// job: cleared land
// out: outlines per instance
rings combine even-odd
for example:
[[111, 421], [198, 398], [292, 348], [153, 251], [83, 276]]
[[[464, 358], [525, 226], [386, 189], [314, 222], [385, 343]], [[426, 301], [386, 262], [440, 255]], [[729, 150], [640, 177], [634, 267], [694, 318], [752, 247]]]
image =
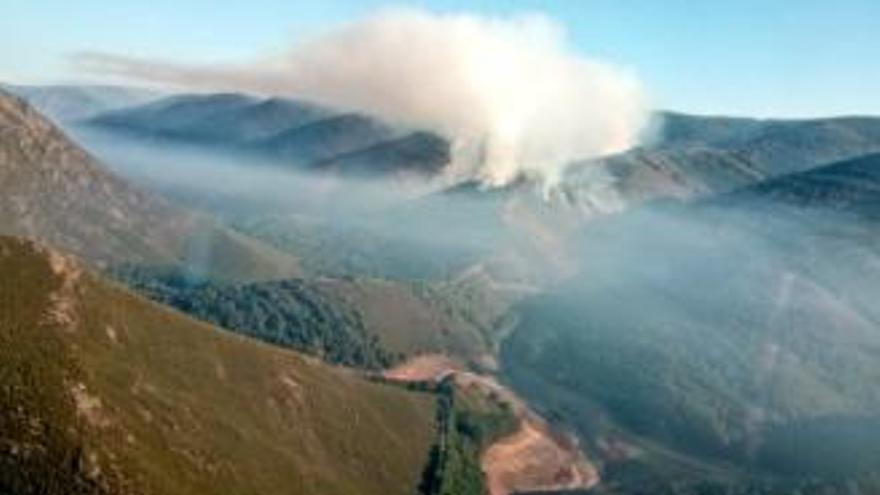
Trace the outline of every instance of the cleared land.
[[470, 394], [489, 398], [494, 402], [506, 404], [515, 415], [518, 423], [514, 433], [505, 436], [483, 449], [480, 459], [481, 466], [490, 495], [505, 495], [526, 491], [547, 491], [569, 489], [589, 489], [599, 482], [598, 471], [582, 453], [574, 436], [568, 433], [555, 430], [513, 392], [490, 376], [469, 372], [457, 361], [444, 355], [422, 355], [386, 372], [384, 377], [397, 381], [424, 382], [429, 381], [438, 382], [451, 377], [459, 388]]

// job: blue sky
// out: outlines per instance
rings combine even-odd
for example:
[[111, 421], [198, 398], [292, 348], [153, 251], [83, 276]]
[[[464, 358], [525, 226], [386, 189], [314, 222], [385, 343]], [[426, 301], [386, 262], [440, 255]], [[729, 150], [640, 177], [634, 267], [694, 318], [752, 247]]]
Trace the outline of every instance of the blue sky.
[[41, 84], [82, 80], [69, 59], [74, 52], [98, 51], [184, 62], [236, 62], [279, 51], [300, 37], [357, 18], [385, 6], [411, 5], [434, 10], [500, 15], [543, 11], [567, 27], [576, 51], [631, 68], [642, 79], [657, 106], [690, 112], [789, 117], [846, 114], [880, 114], [880, 1], [876, 0], [519, 0], [433, 0], [398, 2], [370, 0], [223, 0], [0, 0], [0, 81]]

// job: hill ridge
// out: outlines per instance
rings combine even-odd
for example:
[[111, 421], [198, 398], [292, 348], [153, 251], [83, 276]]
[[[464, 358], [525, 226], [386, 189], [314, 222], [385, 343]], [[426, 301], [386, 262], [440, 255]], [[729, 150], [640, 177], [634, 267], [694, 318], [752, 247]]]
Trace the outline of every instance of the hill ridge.
[[77, 259], [29, 239], [0, 237], [0, 394], [0, 491], [7, 493], [157, 494], [268, 493], [299, 495], [318, 493], [411, 494], [417, 485], [434, 435], [434, 397], [368, 381], [351, 372], [329, 367], [319, 361], [222, 331], [128, 292], [85, 268]]

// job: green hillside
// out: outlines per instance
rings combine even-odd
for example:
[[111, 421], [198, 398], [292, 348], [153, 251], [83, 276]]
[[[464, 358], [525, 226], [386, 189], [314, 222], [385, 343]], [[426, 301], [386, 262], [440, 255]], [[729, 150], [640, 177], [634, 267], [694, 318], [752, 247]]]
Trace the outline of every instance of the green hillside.
[[326, 366], [315, 360], [229, 334], [142, 299], [84, 270], [78, 262], [24, 240], [0, 237], [0, 493], [31, 494], [91, 493], [102, 494], [409, 494], [416, 490], [435, 434], [435, 398], [363, 380], [351, 372]]
[[360, 312], [356, 308], [342, 302], [332, 292], [321, 290], [320, 284], [302, 279], [243, 284], [220, 283], [197, 278], [173, 268], [149, 267], [131, 265], [114, 268], [111, 273], [116, 278], [138, 292], [156, 301], [178, 309], [194, 317], [269, 343], [317, 356], [330, 363], [369, 369], [387, 368], [401, 360], [403, 354], [390, 351], [378, 341], [381, 332], [366, 326]]
[[431, 286], [374, 279], [295, 279], [250, 283], [233, 283], [201, 278], [173, 267], [122, 265], [109, 270], [111, 275], [134, 290], [156, 301], [176, 308], [192, 316], [244, 335], [320, 357], [331, 363], [369, 369], [387, 368], [412, 355], [424, 353], [446, 353], [470, 362], [478, 362], [490, 352], [490, 330], [507, 306], [480, 291], [479, 287]]

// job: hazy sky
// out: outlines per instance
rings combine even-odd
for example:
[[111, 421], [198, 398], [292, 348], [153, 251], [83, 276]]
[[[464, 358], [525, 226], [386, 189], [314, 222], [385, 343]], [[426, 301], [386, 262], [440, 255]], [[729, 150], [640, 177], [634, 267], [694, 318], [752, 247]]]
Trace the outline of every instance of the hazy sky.
[[389, 2], [373, 0], [146, 0], [0, 0], [0, 81], [27, 83], [82, 81], [69, 57], [81, 51], [98, 51], [183, 62], [235, 62], [279, 52], [301, 37], [387, 6], [418, 6], [437, 11], [469, 12], [500, 16], [525, 12], [543, 12], [567, 27], [574, 48], [582, 53], [627, 67], [638, 73], [658, 107], [694, 112], [771, 116], [802, 116], [844, 114], [880, 114], [880, 0], [548, 0], [540, 1], [486, 0], [482, 1], [436, 0]]

